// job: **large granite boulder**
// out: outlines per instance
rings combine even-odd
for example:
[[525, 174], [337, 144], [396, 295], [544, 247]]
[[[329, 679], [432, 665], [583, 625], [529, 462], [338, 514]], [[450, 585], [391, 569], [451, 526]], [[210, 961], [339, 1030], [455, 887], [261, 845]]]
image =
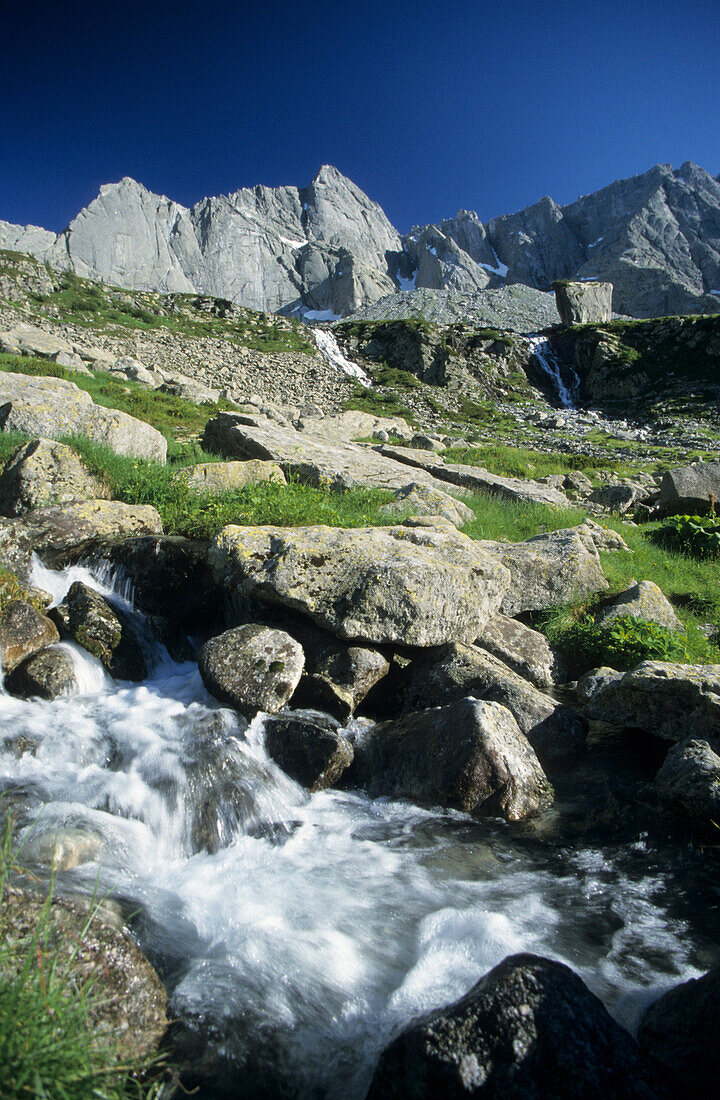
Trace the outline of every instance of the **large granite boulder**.
[[619, 617], [628, 616], [648, 622], [655, 622], [671, 631], [684, 632], [686, 628], [677, 616], [672, 606], [658, 585], [651, 581], [633, 582], [615, 598], [600, 608], [595, 617], [595, 622], [604, 627], [609, 626]]
[[226, 527], [213, 539], [207, 556], [217, 581], [232, 596], [251, 597], [297, 610], [342, 639], [419, 646], [437, 645], [449, 640], [473, 641], [484, 622], [496, 612], [509, 584], [509, 574], [503, 565], [448, 524], [437, 527], [405, 527], [351, 529], [316, 527], [290, 529], [273, 527]]
[[706, 513], [709, 507], [711, 494], [716, 501], [720, 501], [720, 462], [708, 462], [667, 470], [663, 473], [657, 502], [658, 510], [665, 514], [696, 513]]
[[32, 605], [20, 600], [13, 600], [7, 604], [0, 614], [0, 672], [6, 673], [11, 671], [27, 658], [49, 646], [59, 640], [58, 630], [50, 619], [36, 610]]
[[198, 653], [199, 670], [207, 690], [220, 701], [233, 707], [247, 718], [252, 718], [260, 711], [273, 713], [281, 709], [291, 698], [300, 680], [304, 665], [304, 656], [301, 646], [287, 633], [260, 625], [244, 625], [227, 631], [205, 643]]
[[561, 605], [604, 590], [609, 586], [602, 570], [598, 552], [590, 529], [584, 525], [541, 534], [520, 543], [506, 543], [483, 541], [477, 543], [510, 570], [511, 583], [499, 609], [505, 614], [513, 617], [524, 611], [545, 609]]
[[415, 1100], [465, 1100], [469, 1097], [506, 1098], [510, 1100], [657, 1100], [665, 1094], [634, 1040], [613, 1020], [600, 1001], [566, 965], [528, 953], [507, 957], [456, 1003], [428, 1014], [407, 1027], [381, 1055], [367, 1100], [411, 1097]]
[[693, 738], [672, 746], [656, 777], [656, 787], [660, 801], [675, 812], [689, 820], [715, 828], [720, 817], [720, 743]]
[[355, 743], [355, 762], [348, 777], [350, 783], [364, 787], [372, 797], [386, 796], [409, 799], [425, 804], [453, 807], [469, 813], [499, 815], [508, 820], [519, 820], [546, 808], [553, 802], [553, 791], [530, 744], [520, 731], [510, 711], [497, 703], [466, 698], [445, 706], [424, 710], [397, 720], [376, 725]]
[[578, 324], [600, 324], [612, 321], [612, 301], [613, 287], [611, 283], [586, 281], [576, 282], [562, 280], [554, 284], [557, 308], [562, 324], [566, 326]]
[[37, 327], [24, 322], [20, 322], [9, 329], [0, 333], [0, 352], [14, 355], [41, 358], [57, 361], [62, 357], [71, 357], [74, 353], [73, 346], [66, 340]]
[[585, 699], [584, 713], [588, 718], [601, 720], [616, 726], [640, 729], [666, 740], [679, 741], [688, 737], [713, 739], [720, 736], [720, 665], [689, 665], [671, 662], [645, 661], [625, 674], [604, 675], [591, 680], [589, 673], [577, 687]]
[[495, 656], [475, 646], [457, 642], [429, 650], [416, 658], [408, 667], [402, 679], [398, 694], [404, 714], [439, 704], [445, 705], [467, 696], [501, 704], [511, 712], [521, 731], [540, 755], [547, 758], [561, 757], [583, 750], [585, 742], [586, 724], [573, 709], [562, 705], [530, 683]]
[[19, 447], [7, 462], [0, 477], [0, 513], [9, 516], [21, 516], [38, 507], [54, 504], [64, 504], [89, 498], [100, 499], [109, 494], [100, 479], [91, 475], [72, 449], [53, 440], [36, 439]]
[[390, 514], [400, 512], [413, 516], [424, 515], [440, 516], [459, 528], [475, 519], [475, 514], [470, 507], [450, 494], [443, 492], [435, 487], [417, 482], [410, 482], [401, 489], [395, 490], [394, 500], [382, 506], [381, 511]]
[[102, 595], [77, 580], [71, 586], [64, 598], [50, 613], [54, 622], [58, 624], [64, 636], [71, 638], [99, 660], [114, 678], [123, 680], [142, 681], [148, 676], [148, 669], [139, 640], [126, 614], [109, 603]]
[[22, 432], [29, 435], [56, 439], [69, 434], [84, 434], [94, 441], [108, 446], [120, 454], [166, 462], [167, 441], [161, 433], [146, 423], [118, 410], [105, 408], [94, 404], [89, 394], [68, 381], [57, 378], [0, 372], [0, 430]]
[[716, 1096], [720, 1074], [720, 1047], [716, 1041], [720, 1024], [720, 968], [716, 967], [701, 977], [676, 985], [650, 1006], [641, 1022], [638, 1033], [638, 1041], [642, 1050], [655, 1061], [668, 1084], [671, 1097], [687, 1097], [708, 1100]]
[[23, 576], [28, 572], [32, 552], [36, 553], [49, 565], [60, 567], [108, 543], [139, 535], [162, 534], [162, 523], [156, 510], [150, 505], [129, 505], [121, 502], [102, 500], [88, 500], [61, 506], [50, 506], [36, 509], [17, 519], [0, 520], [0, 558], [7, 561]]
[[310, 711], [299, 711], [292, 713], [268, 716], [264, 724], [265, 746], [269, 756], [293, 779], [313, 792], [336, 786], [341, 776], [352, 763], [354, 756], [352, 744], [340, 731], [340, 726], [321, 713]]

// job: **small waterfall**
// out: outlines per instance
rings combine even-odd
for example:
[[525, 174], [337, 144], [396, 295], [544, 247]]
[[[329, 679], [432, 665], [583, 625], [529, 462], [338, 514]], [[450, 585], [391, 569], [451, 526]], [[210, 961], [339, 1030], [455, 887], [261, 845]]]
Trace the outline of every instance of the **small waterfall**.
[[362, 369], [344, 356], [333, 333], [327, 330], [315, 328], [311, 330], [318, 349], [328, 362], [339, 368], [347, 375], [355, 379], [365, 386], [370, 387], [371, 381]]
[[[537, 360], [543, 370], [550, 378], [562, 406], [566, 408], [574, 408], [576, 399], [579, 392], [581, 383], [579, 377], [572, 367], [561, 363], [549, 340], [541, 336], [529, 336], [529, 342], [532, 356]], [[569, 389], [563, 377], [563, 369], [565, 374], [571, 376], [571, 384]]]

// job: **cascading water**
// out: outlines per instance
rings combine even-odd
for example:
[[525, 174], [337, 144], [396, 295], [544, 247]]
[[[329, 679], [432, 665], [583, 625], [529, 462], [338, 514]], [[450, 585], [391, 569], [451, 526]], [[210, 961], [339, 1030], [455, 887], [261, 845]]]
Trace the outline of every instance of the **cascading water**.
[[[543, 370], [548, 376], [562, 406], [566, 408], [574, 408], [581, 384], [579, 377], [572, 367], [561, 363], [549, 340], [541, 336], [528, 336], [532, 356], [537, 360]], [[563, 371], [570, 379], [570, 388], [566, 383], [563, 375]]]
[[[658, 990], [696, 973], [708, 941], [679, 902], [687, 886], [667, 850], [636, 834], [606, 844], [560, 841], [552, 823], [564, 814], [563, 803], [600, 787], [597, 777], [575, 776], [550, 816], [519, 827], [337, 790], [309, 795], [281, 771], [265, 753], [262, 715], [248, 725], [205, 693], [195, 663], [177, 664], [158, 651], [152, 676], [143, 684], [114, 683], [99, 673], [95, 660], [76, 648], [77, 660], [89, 666], [79, 694], [50, 703], [0, 695], [0, 785], [18, 820], [18, 854], [29, 867], [58, 852], [82, 851], [88, 861], [58, 874], [58, 889], [112, 895], [131, 913], [142, 945], [159, 961], [169, 985], [171, 1012], [208, 1034], [226, 1058], [261, 1073], [264, 1063], [284, 1096], [361, 1099], [381, 1047], [416, 1015], [456, 999], [507, 954], [525, 949], [562, 959], [578, 971], [620, 1019], [628, 1022]], [[57, 601], [73, 578], [103, 588], [87, 569], [42, 576]]]
[[350, 361], [342, 352], [333, 333], [328, 330], [315, 328], [311, 330], [319, 351], [330, 364], [341, 369], [347, 375], [353, 378], [365, 386], [369, 387], [371, 382], [366, 373], [358, 366]]

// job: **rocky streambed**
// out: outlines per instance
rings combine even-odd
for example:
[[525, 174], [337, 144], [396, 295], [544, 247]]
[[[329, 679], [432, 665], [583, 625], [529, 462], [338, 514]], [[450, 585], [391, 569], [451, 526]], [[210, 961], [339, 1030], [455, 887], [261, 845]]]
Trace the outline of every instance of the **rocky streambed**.
[[[6, 525], [33, 585], [50, 597], [46, 615], [3, 616], [6, 687], [0, 695], [0, 783], [16, 817], [17, 858], [41, 877], [56, 867], [58, 891], [111, 897], [168, 988], [174, 1055], [202, 1096], [362, 1097], [366, 1095], [437, 1095], [437, 1080], [451, 1081], [446, 1095], [473, 1094], [489, 1077], [515, 1096], [532, 1086], [539, 1095], [664, 1095], [654, 1067], [630, 1039], [649, 1004], [684, 980], [698, 977], [718, 961], [716, 854], [659, 805], [653, 781], [668, 744], [654, 736], [647, 699], [661, 693], [669, 723], [661, 736], [682, 742], [689, 721], [715, 737], [713, 669], [669, 692], [668, 675], [649, 668], [623, 691], [616, 675], [583, 684], [583, 707], [552, 686], [563, 678], [554, 656], [518, 618], [524, 608], [557, 602], [569, 588], [603, 588], [592, 524], [517, 544], [474, 544], [438, 518], [375, 530], [225, 528], [209, 548], [146, 531], [118, 541], [50, 521]], [[546, 1092], [548, 1076], [573, 1062], [570, 1084]], [[469, 993], [471, 1000], [430, 1023], [417, 1023]], [[466, 1015], [486, 1022], [468, 1048]], [[573, 1025], [574, 1044], [544, 1039]], [[29, 541], [60, 569], [29, 558]], [[446, 1036], [435, 1052], [421, 1028]], [[20, 649], [7, 645], [14, 622]], [[71, 564], [83, 550], [90, 565]], [[521, 1052], [538, 1047], [537, 1063]]]

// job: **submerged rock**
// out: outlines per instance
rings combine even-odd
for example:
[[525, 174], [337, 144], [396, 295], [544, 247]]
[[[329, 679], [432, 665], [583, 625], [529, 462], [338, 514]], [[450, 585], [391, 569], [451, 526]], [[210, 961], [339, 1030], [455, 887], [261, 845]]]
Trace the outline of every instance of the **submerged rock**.
[[659, 1064], [672, 1096], [710, 1100], [717, 1095], [720, 1072], [720, 1049], [717, 1039], [720, 1022], [720, 968], [715, 968], [699, 978], [690, 980], [672, 988], [649, 1008], [640, 1025], [638, 1039], [641, 1049]]
[[447, 525], [436, 527], [405, 527], [352, 529], [315, 527], [289, 529], [276, 527], [225, 527], [212, 541], [208, 557], [217, 580], [228, 593], [241, 597], [252, 597], [299, 611], [339, 637], [379, 644], [390, 642], [427, 647], [454, 639], [473, 641], [482, 625], [497, 609], [510, 581], [508, 571], [477, 544]]
[[5, 673], [11, 671], [27, 658], [59, 640], [58, 630], [53, 622], [46, 616], [37, 611], [32, 605], [20, 600], [12, 600], [0, 614], [0, 669]]
[[259, 710], [274, 714], [290, 700], [300, 680], [304, 665], [304, 656], [301, 646], [287, 633], [260, 625], [246, 625], [231, 629], [205, 643], [198, 654], [199, 671], [207, 690], [220, 701], [233, 707], [246, 717], [252, 718]]
[[421, 711], [395, 721], [378, 724], [355, 743], [355, 763], [348, 777], [349, 782], [365, 788], [372, 797], [384, 796], [407, 798], [420, 803], [453, 807], [471, 813], [500, 815], [509, 820], [519, 820], [547, 807], [553, 802], [553, 791], [529, 743], [520, 731], [510, 711], [500, 704], [467, 698], [449, 705]]
[[341, 734], [339, 725], [320, 713], [311, 711], [298, 711], [284, 715], [274, 715], [265, 720], [264, 728], [266, 749], [271, 758], [293, 779], [311, 791], [316, 791], [335, 786], [354, 758], [353, 748], [349, 740]]
[[53, 619], [61, 628], [65, 636], [69, 636], [100, 661], [113, 677], [124, 680], [141, 681], [147, 677], [148, 670], [141, 646], [127, 616], [98, 593], [77, 580], [71, 586], [61, 603], [51, 611]]
[[411, 1097], [415, 1100], [463, 1100], [472, 1096], [518, 1100], [627, 1100], [655, 1100], [665, 1093], [633, 1039], [612, 1019], [600, 1001], [566, 965], [530, 954], [510, 956], [484, 976], [460, 1001], [422, 1017], [400, 1034], [381, 1055], [368, 1095], [368, 1100]]

